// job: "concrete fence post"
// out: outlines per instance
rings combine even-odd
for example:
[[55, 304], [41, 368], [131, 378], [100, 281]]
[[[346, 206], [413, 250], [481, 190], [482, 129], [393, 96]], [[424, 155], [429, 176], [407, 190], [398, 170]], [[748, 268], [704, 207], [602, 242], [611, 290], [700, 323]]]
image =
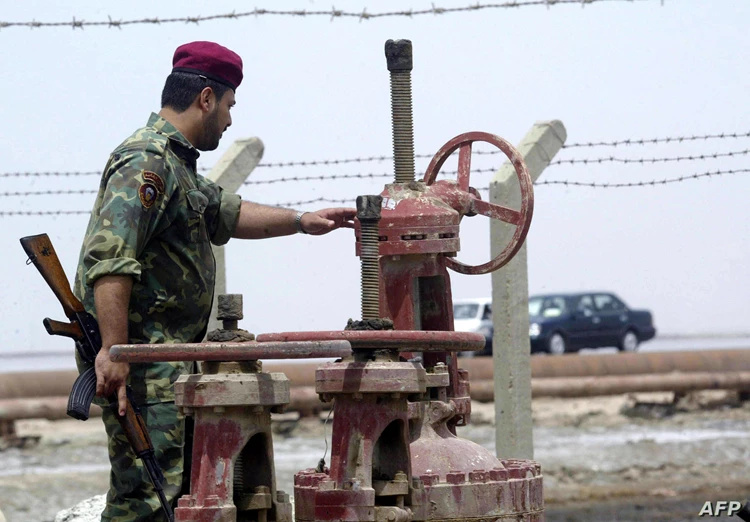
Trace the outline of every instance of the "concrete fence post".
[[[264, 150], [263, 142], [256, 137], [238, 140], [232, 144], [208, 174], [207, 178], [221, 186], [224, 190], [234, 193], [239, 189], [262, 158]], [[216, 278], [213, 304], [209, 322], [208, 331], [219, 328], [221, 323], [216, 318], [218, 295], [226, 293], [226, 275], [225, 254], [223, 246], [213, 246], [213, 250], [216, 264]]]
[[[496, 435], [496, 453], [501, 458], [533, 459], [531, 399], [531, 380], [528, 299], [527, 249], [525, 244], [507, 265], [492, 273], [493, 324], [494, 328], [493, 347]], [[535, 183], [565, 142], [567, 135], [564, 125], [558, 120], [535, 123], [517, 148], [525, 160], [530, 175]], [[490, 182], [490, 202], [516, 209], [520, 208], [520, 190], [515, 171], [510, 163], [506, 161]], [[490, 226], [490, 236], [492, 257], [498, 255], [508, 243], [515, 230], [514, 226], [492, 219]]]

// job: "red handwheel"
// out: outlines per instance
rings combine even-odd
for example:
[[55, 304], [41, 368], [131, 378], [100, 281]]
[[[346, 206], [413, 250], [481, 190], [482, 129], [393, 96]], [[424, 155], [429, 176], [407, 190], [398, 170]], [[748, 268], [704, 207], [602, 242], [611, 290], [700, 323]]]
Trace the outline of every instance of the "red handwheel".
[[[429, 186], [435, 182], [437, 175], [447, 158], [458, 149], [459, 153], [458, 164], [458, 188], [470, 194], [472, 199], [472, 212], [505, 222], [516, 226], [515, 232], [509, 243], [500, 254], [488, 262], [480, 265], [468, 265], [451, 258], [446, 258], [446, 265], [457, 272], [472, 275], [489, 273], [505, 265], [521, 248], [528, 232], [533, 213], [533, 192], [532, 181], [522, 157], [518, 151], [506, 140], [490, 133], [475, 131], [459, 135], [446, 143], [434, 156], [427, 169], [423, 181]], [[481, 200], [476, 190], [469, 188], [472, 146], [477, 141], [490, 143], [500, 149], [507, 157], [514, 167], [520, 186], [521, 208], [516, 210]]]

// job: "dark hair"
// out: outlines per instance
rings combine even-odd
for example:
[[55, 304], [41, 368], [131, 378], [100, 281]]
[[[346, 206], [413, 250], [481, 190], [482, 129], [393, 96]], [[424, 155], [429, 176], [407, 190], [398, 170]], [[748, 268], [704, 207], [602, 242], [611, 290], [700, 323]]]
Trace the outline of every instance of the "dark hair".
[[209, 87], [213, 90], [217, 100], [221, 100], [226, 91], [231, 87], [200, 75], [182, 72], [172, 72], [167, 78], [162, 92], [161, 101], [161, 106], [171, 108], [179, 113], [183, 112], [188, 109], [198, 95], [204, 88]]

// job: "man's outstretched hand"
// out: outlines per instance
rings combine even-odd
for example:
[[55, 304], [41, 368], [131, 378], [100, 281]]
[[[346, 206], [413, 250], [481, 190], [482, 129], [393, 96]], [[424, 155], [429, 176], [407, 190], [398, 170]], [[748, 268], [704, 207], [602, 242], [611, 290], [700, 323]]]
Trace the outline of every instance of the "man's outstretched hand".
[[328, 208], [312, 212], [307, 212], [301, 217], [300, 224], [302, 228], [307, 234], [314, 235], [322, 235], [338, 228], [354, 228], [353, 220], [357, 212], [355, 208]]

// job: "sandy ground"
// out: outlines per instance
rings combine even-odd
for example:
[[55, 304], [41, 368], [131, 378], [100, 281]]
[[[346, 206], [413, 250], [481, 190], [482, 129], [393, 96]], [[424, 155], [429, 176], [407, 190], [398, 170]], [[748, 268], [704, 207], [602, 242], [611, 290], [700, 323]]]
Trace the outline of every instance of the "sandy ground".
[[[535, 459], [541, 463], [545, 479], [546, 518], [548, 522], [683, 521], [702, 520], [697, 514], [706, 500], [744, 500], [750, 496], [750, 402], [739, 401], [734, 393], [702, 392], [674, 400], [672, 394], [643, 394], [583, 399], [535, 399], [533, 405]], [[105, 491], [108, 480], [106, 440], [99, 419], [88, 421], [18, 421], [16, 430], [24, 447], [0, 447], [0, 507], [8, 522], [51, 522], [59, 511]], [[318, 418], [299, 421], [279, 420], [274, 444], [278, 486], [290, 493], [294, 471], [314, 465], [323, 453], [326, 435], [330, 441], [330, 430]], [[494, 445], [494, 405], [474, 403], [472, 425], [458, 434], [492, 449]]]

